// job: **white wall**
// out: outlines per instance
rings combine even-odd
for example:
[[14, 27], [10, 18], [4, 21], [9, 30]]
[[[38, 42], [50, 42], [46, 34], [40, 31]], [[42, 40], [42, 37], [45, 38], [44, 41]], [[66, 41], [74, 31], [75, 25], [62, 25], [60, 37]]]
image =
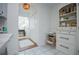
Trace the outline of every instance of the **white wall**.
[[52, 33], [56, 32], [57, 29], [56, 29], [58, 25], [59, 17], [59, 13], [58, 15], [59, 11], [58, 13], [58, 7], [55, 3], [54, 7], [51, 6], [51, 31]]
[[39, 38], [40, 42], [38, 42], [42, 44], [40, 45], [44, 45], [46, 43], [47, 37], [47, 36], [50, 31], [51, 23], [50, 25], [51, 21], [50, 23], [51, 19], [51, 11], [50, 13], [51, 10], [49, 6], [49, 4], [40, 4], [39, 9], [39, 16], [38, 14], [39, 18]]
[[17, 24], [18, 26], [18, 4], [12, 3], [14, 4], [10, 3], [12, 4], [8, 4], [7, 10], [8, 8], [7, 15], [7, 19], [8, 33], [14, 34], [13, 35], [10, 40], [10, 41], [7, 46], [8, 50], [8, 54], [17, 54], [18, 52], [18, 43], [17, 38], [18, 28]]
[[[40, 46], [40, 45], [44, 45], [45, 44], [45, 40], [48, 39], [46, 37], [47, 35], [50, 31], [50, 23], [51, 17], [50, 19], [51, 13], [50, 15], [51, 11], [50, 13], [50, 7], [48, 5], [50, 4], [38, 4], [40, 3], [35, 4], [37, 3], [33, 4], [35, 3], [31, 4], [30, 10], [27, 12], [24, 11], [21, 4], [20, 3], [20, 8], [19, 12], [20, 14], [18, 15], [23, 16], [27, 17], [26, 16], [30, 17], [29, 18], [30, 24], [30, 30], [29, 28], [30, 32], [30, 36], [32, 39], [33, 40]], [[29, 15], [30, 16], [28, 16], [28, 15]]]

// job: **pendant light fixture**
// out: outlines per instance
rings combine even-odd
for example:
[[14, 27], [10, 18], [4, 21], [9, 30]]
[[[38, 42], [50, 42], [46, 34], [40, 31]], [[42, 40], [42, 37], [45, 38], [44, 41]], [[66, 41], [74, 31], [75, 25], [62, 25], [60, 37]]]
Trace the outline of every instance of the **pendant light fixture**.
[[23, 8], [26, 12], [27, 11], [30, 9], [30, 4], [28, 3], [23, 3]]

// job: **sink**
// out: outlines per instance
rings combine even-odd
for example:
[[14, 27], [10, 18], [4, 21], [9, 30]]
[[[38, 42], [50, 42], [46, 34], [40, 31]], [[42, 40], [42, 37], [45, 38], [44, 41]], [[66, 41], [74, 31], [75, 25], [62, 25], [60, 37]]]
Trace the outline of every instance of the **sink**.
[[8, 42], [10, 38], [12, 35], [13, 34], [0, 34], [0, 48], [7, 42]]

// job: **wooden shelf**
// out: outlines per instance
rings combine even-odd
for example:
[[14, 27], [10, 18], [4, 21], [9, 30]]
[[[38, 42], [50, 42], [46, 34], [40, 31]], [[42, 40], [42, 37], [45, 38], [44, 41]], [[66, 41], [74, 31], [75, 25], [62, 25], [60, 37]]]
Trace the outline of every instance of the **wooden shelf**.
[[[75, 20], [70, 20], [66, 21], [60, 21], [60, 26], [61, 27], [76, 27], [77, 25], [77, 21]], [[61, 25], [63, 23], [65, 23], [65, 25]]]
[[75, 12], [77, 11], [74, 11], [69, 13], [61, 15], [60, 16], [60, 17], [71, 16], [77, 13]]
[[60, 22], [67, 22], [74, 21], [78, 21], [74, 19], [71, 20], [67, 20], [59, 21]]

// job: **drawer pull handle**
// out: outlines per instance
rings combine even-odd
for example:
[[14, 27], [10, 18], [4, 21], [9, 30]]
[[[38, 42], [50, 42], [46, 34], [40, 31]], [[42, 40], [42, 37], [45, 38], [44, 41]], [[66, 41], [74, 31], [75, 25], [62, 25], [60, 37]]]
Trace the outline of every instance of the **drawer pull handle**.
[[64, 46], [60, 44], [60, 46], [65, 48], [68, 49], [70, 48], [65, 46]]
[[69, 38], [61, 37], [59, 38], [69, 40]]

